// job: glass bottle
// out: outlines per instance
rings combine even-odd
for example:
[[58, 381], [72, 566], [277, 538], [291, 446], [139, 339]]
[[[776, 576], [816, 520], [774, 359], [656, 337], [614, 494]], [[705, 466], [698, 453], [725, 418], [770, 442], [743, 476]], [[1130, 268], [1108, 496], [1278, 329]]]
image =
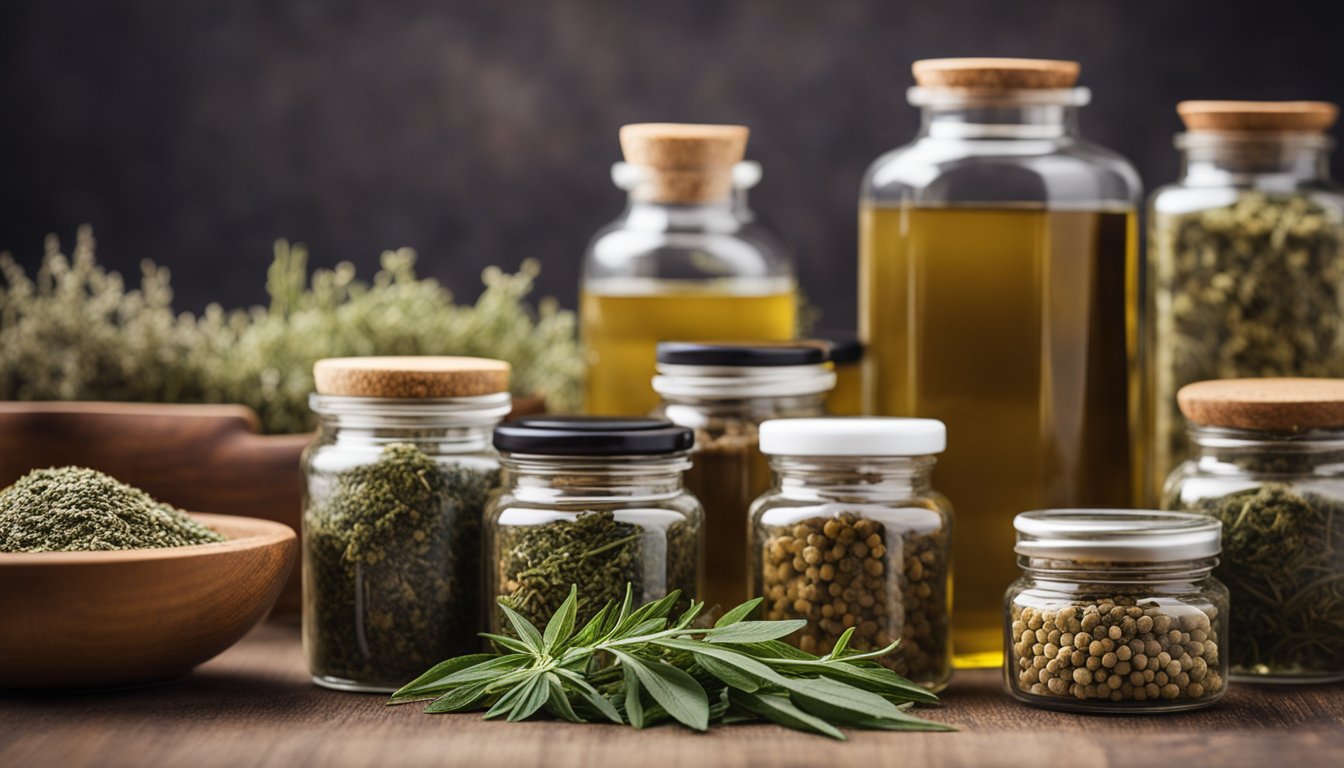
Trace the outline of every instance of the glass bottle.
[[955, 662], [962, 666], [996, 666], [1001, 662], [1000, 603], [1003, 585], [1014, 579], [1011, 516], [1017, 511], [1048, 506], [1128, 506], [1133, 480], [1128, 463], [1129, 434], [1126, 287], [1137, 265], [1135, 208], [1139, 193], [1138, 176], [1125, 159], [1080, 137], [1076, 111], [1090, 100], [1088, 89], [1074, 87], [1079, 67], [1073, 62], [1008, 59], [946, 59], [915, 62], [909, 101], [922, 109], [922, 127], [913, 142], [877, 158], [866, 174], [861, 191], [859, 296], [861, 337], [865, 345], [865, 413], [939, 418], [953, 431], [976, 437], [955, 441], [938, 463], [936, 483], [958, 501], [957, 565], [954, 619]]
[[316, 390], [309, 402], [320, 418], [316, 436], [303, 455], [303, 645], [314, 682], [325, 687], [358, 691], [393, 691], [442, 660], [480, 649], [480, 522], [488, 493], [499, 484], [498, 460], [490, 442], [491, 430], [511, 410], [508, 363], [474, 358], [409, 357], [389, 358], [366, 357], [322, 360], [315, 365]]
[[626, 162], [614, 165], [612, 176], [617, 186], [629, 192], [629, 204], [620, 217], [597, 233], [589, 245], [584, 260], [580, 302], [581, 333], [587, 357], [587, 410], [593, 414], [624, 415], [649, 413], [658, 400], [645, 384], [654, 376], [654, 345], [661, 340], [787, 341], [795, 336], [796, 292], [791, 249], [771, 227], [759, 221], [747, 203], [747, 191], [760, 180], [760, 165], [742, 162], [748, 132], [745, 126], [638, 124], [621, 128], [621, 141]]
[[526, 417], [502, 425], [495, 430], [494, 445], [501, 453], [503, 488], [491, 501], [485, 513], [485, 589], [489, 605], [487, 620], [492, 632], [511, 634], [513, 630], [495, 603], [505, 604], [541, 629], [569, 594], [571, 584], [578, 585], [578, 623], [586, 622], [610, 600], [620, 604], [630, 584], [635, 606], [661, 598], [673, 590], [681, 590], [686, 607], [700, 592], [703, 509], [682, 483], [694, 437], [690, 430], [660, 419], [585, 417]]
[[770, 418], [823, 416], [825, 395], [835, 384], [836, 376], [828, 362], [827, 346], [821, 342], [759, 345], [677, 342], [665, 342], [657, 344], [657, 372], [652, 387], [663, 399], [655, 414], [695, 431], [693, 465], [686, 475], [686, 488], [704, 503], [706, 571], [703, 599], [708, 607], [727, 610], [748, 599], [748, 508], [771, 485], [771, 472], [759, 447], [758, 426]]
[[1318, 102], [1182, 102], [1177, 108], [1188, 129], [1175, 137], [1182, 161], [1181, 178], [1151, 195], [1145, 305], [1142, 449], [1146, 449], [1146, 490], [1155, 500], [1165, 476], [1187, 456], [1186, 428], [1175, 398], [1180, 387], [1207, 379], [1280, 376], [1344, 376], [1344, 190], [1329, 177], [1329, 155], [1334, 143], [1326, 133], [1337, 117], [1335, 105]]
[[839, 637], [853, 627], [849, 648], [858, 651], [879, 650], [899, 640], [898, 648], [878, 660], [901, 675], [935, 691], [944, 688], [951, 676], [951, 585], [952, 509], [947, 499], [930, 485], [936, 455], [947, 446], [944, 424], [927, 419], [868, 418], [778, 419], [761, 425], [761, 446], [777, 475], [773, 487], [751, 505], [752, 593], [764, 596], [765, 619], [808, 619], [809, 626], [785, 640], [814, 655], [830, 653]]
[[1231, 646], [1228, 652], [1233, 680], [1299, 683], [1344, 680], [1344, 505], [1344, 379], [1246, 379], [1210, 381], [1188, 385], [1179, 392], [1181, 407], [1189, 419], [1189, 438], [1194, 454], [1170, 475], [1164, 493], [1164, 507], [1210, 516], [1222, 522], [1223, 550], [1216, 576], [1229, 588], [1234, 608], [1230, 618]]
[[1007, 590], [1004, 628], [1006, 649], [1005, 682], [1013, 697], [1032, 706], [1078, 712], [1109, 713], [1155, 713], [1201, 708], [1213, 704], [1226, 693], [1228, 591], [1211, 573], [1219, 558], [1219, 523], [1197, 514], [1137, 510], [1048, 510], [1019, 514], [1016, 519], [1018, 561], [1023, 575]]

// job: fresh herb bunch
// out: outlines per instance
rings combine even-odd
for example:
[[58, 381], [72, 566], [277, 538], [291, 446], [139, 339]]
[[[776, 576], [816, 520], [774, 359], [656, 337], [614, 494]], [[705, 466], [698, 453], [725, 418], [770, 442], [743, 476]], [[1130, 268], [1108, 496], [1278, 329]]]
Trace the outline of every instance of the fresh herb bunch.
[[458, 305], [438, 281], [416, 277], [414, 252], [404, 249], [383, 253], [380, 270], [369, 283], [359, 280], [351, 263], [308, 274], [306, 249], [279, 240], [267, 278], [270, 306], [228, 310], [212, 304], [199, 316], [174, 311], [168, 270], [143, 261], [140, 288], [131, 290], [119, 273], [107, 271], [95, 262], [93, 233], [83, 226], [70, 257], [62, 253], [58, 238], [50, 236], [39, 271], [31, 277], [7, 254], [0, 254], [0, 400], [93, 400], [190, 403], [241, 403], [255, 410], [268, 433], [302, 433], [314, 425], [306, 400], [313, 388], [312, 364], [320, 358], [368, 355], [476, 355], [510, 361], [516, 394], [545, 396], [551, 410], [569, 410], [577, 406], [583, 361], [577, 342], [575, 316], [547, 298], [533, 310], [526, 302], [539, 268], [528, 260], [512, 276], [492, 267], [484, 271], [485, 290], [474, 305]]
[[895, 645], [865, 654], [847, 651], [851, 632], [844, 633], [828, 656], [816, 657], [779, 641], [802, 627], [806, 621], [746, 621], [761, 600], [757, 598], [730, 610], [710, 630], [691, 626], [704, 604], [695, 602], [673, 622], [669, 615], [681, 595], [677, 592], [633, 610], [631, 588], [620, 605], [609, 603], [579, 629], [577, 625], [578, 588], [571, 587], [570, 596], [548, 620], [544, 632], [501, 603], [518, 637], [484, 635], [507, 652], [468, 655], [444, 661], [393, 694], [390, 705], [430, 700], [426, 713], [485, 711], [485, 717], [521, 721], [543, 712], [570, 722], [607, 721], [642, 728], [672, 719], [699, 732], [714, 724], [766, 721], [843, 740], [839, 725], [864, 729], [945, 731], [953, 728], [916, 717], [905, 711], [916, 702], [936, 703], [935, 695], [870, 660], [891, 653]]

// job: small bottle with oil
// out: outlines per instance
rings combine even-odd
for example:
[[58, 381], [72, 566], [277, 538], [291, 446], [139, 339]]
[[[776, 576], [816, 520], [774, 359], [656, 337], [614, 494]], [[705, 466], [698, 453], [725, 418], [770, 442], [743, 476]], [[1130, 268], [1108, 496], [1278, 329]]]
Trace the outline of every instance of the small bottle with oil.
[[940, 419], [953, 433], [976, 436], [950, 444], [935, 470], [934, 482], [958, 502], [953, 622], [954, 662], [959, 666], [994, 666], [1002, 661], [1002, 589], [1016, 578], [1013, 517], [1024, 510], [1053, 507], [1128, 507], [1134, 479], [1129, 464], [1129, 349], [1137, 258], [1136, 206], [1139, 194], [1138, 175], [1125, 159], [1080, 137], [1077, 110], [1089, 100], [1088, 89], [1075, 87], [1079, 67], [1075, 62], [1011, 59], [944, 59], [915, 62], [909, 101], [922, 109], [922, 127], [914, 142], [883, 155], [868, 170], [860, 197], [860, 332], [866, 347], [864, 409], [870, 414]]
[[588, 247], [584, 262], [580, 303], [581, 334], [587, 357], [586, 409], [589, 413], [608, 415], [645, 414], [658, 405], [658, 397], [647, 384], [655, 374], [655, 346], [661, 340], [708, 341], [784, 341], [794, 338], [796, 322], [796, 289], [791, 250], [780, 235], [758, 220], [747, 204], [746, 193], [761, 179], [760, 165], [743, 161], [749, 131], [744, 125], [636, 124], [622, 127], [620, 137], [625, 161], [613, 166], [612, 179], [630, 194], [628, 206], [619, 218], [598, 232]]

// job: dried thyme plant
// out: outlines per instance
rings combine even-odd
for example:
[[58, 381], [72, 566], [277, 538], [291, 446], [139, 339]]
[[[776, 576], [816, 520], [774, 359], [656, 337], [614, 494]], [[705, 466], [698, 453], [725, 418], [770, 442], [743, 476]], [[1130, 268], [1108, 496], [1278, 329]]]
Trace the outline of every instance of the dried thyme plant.
[[76, 399], [146, 402], [239, 403], [253, 407], [270, 433], [303, 432], [313, 427], [306, 399], [313, 388], [311, 367], [318, 358], [363, 355], [475, 355], [510, 361], [515, 394], [543, 395], [554, 411], [577, 407], [583, 360], [577, 343], [575, 316], [547, 298], [533, 311], [525, 302], [538, 272], [536, 261], [525, 261], [516, 275], [489, 268], [484, 273], [485, 290], [474, 305], [457, 305], [438, 281], [416, 277], [414, 253], [405, 249], [383, 253], [380, 270], [370, 282], [360, 281], [349, 263], [308, 274], [305, 248], [278, 241], [266, 283], [271, 305], [230, 311], [211, 304], [200, 316], [174, 313], [168, 269], [143, 261], [140, 288], [129, 289], [121, 275], [96, 265], [91, 230], [80, 228], [73, 253], [67, 257], [54, 236], [47, 238], [46, 252], [37, 273], [30, 278], [7, 253], [0, 258], [0, 400]]
[[937, 702], [936, 696], [870, 660], [889, 653], [895, 645], [864, 654], [848, 651], [849, 631], [828, 655], [819, 658], [778, 641], [799, 629], [805, 621], [745, 621], [762, 600], [757, 599], [730, 610], [711, 628], [692, 627], [704, 603], [695, 602], [675, 620], [672, 611], [681, 598], [677, 592], [635, 609], [630, 588], [621, 603], [608, 603], [587, 622], [577, 621], [578, 588], [571, 585], [567, 598], [541, 628], [501, 604], [516, 636], [486, 635], [506, 651], [498, 654], [476, 654], [445, 660], [394, 694], [389, 704], [431, 700], [426, 713], [485, 711], [484, 717], [521, 721], [543, 713], [571, 722], [609, 722], [641, 728], [670, 720], [701, 732], [716, 724], [765, 721], [842, 740], [846, 738], [837, 725], [861, 729], [953, 731], [949, 726], [915, 717], [906, 710], [916, 702]]

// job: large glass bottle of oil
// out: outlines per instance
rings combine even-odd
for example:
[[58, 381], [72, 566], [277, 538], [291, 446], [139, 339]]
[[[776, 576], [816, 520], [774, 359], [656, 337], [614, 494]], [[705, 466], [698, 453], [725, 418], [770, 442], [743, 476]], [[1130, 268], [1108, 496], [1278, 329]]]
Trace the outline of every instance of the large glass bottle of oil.
[[954, 648], [959, 667], [1001, 664], [1002, 598], [1016, 575], [1012, 518], [1022, 511], [1050, 507], [1128, 505], [1135, 480], [1130, 467], [1129, 345], [1138, 338], [1127, 309], [1136, 298], [1138, 176], [1124, 158], [1080, 138], [1075, 112], [1090, 99], [1088, 90], [1075, 86], [1079, 66], [1072, 62], [1006, 59], [945, 59], [916, 62], [908, 101], [922, 109], [922, 127], [912, 143], [881, 156], [870, 168], [862, 185], [860, 221], [860, 332], [869, 350], [864, 373], [865, 408], [873, 414], [933, 417], [949, 425], [948, 451], [938, 464], [935, 482], [954, 502]]
[[782, 341], [794, 338], [796, 313], [795, 284], [791, 252], [782, 237], [758, 219], [747, 204], [746, 192], [760, 180], [760, 166], [743, 160], [748, 134], [747, 127], [726, 125], [640, 124], [623, 126], [620, 136], [625, 162], [614, 165], [612, 179], [630, 194], [627, 208], [619, 218], [598, 232], [588, 247], [584, 262], [580, 302], [581, 334], [588, 360], [586, 407], [590, 413], [612, 415], [646, 414], [659, 404], [650, 384], [655, 372], [655, 348], [658, 341]]

